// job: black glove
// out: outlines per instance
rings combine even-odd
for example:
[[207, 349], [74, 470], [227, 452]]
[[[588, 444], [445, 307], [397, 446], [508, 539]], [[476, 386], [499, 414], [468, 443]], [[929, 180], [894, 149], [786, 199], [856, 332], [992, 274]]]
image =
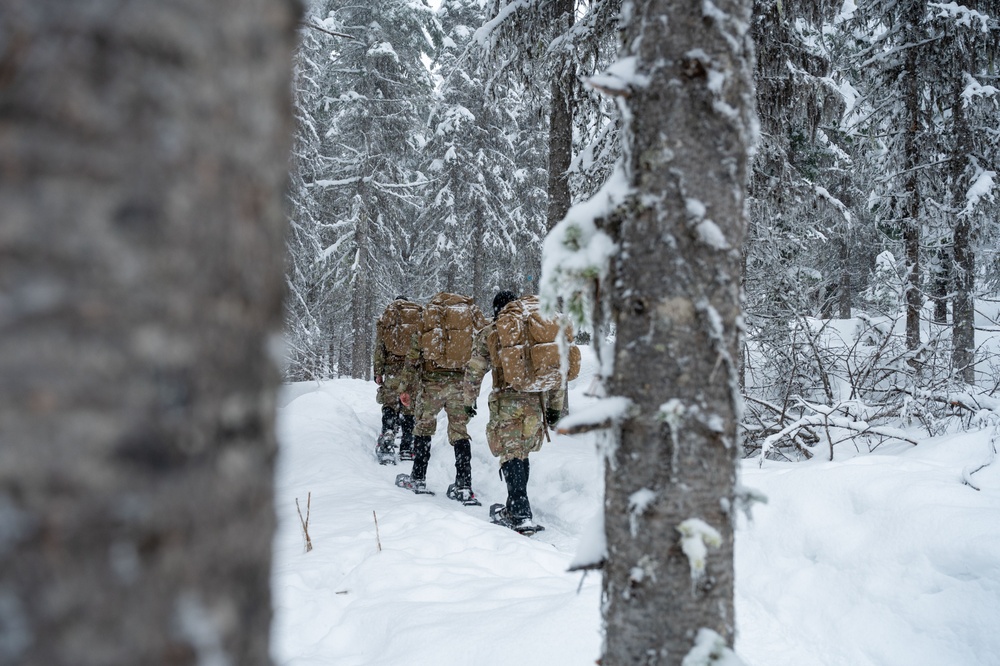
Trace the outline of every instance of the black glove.
[[475, 417], [477, 413], [477, 408], [475, 404], [471, 404], [473, 405], [468, 405], [464, 407], [464, 409], [469, 418]]
[[554, 428], [556, 423], [558, 422], [561, 417], [560, 410], [553, 408], [546, 408], [545, 413], [545, 417], [547, 422], [550, 427]]

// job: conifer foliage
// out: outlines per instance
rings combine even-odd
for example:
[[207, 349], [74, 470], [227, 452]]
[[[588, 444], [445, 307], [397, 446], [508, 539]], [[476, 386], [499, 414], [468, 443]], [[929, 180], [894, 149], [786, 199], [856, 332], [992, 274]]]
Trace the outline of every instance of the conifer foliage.
[[[744, 337], [739, 379], [746, 399], [745, 452], [809, 457], [823, 435], [807, 424], [824, 409], [855, 425], [915, 418], [934, 430], [947, 391], [1000, 384], [977, 330], [976, 304], [998, 288], [1000, 265], [997, 252], [998, 90], [995, 69], [1000, 1], [959, 4], [918, 1], [832, 4], [805, 0], [755, 0], [748, 28], [755, 43], [754, 81], [760, 132], [748, 171], [748, 225], [743, 254]], [[536, 0], [443, 0], [435, 10], [420, 2], [324, 0], [313, 5], [297, 56], [298, 129], [292, 173], [288, 272], [289, 378], [368, 374], [372, 322], [386, 302], [401, 292], [420, 301], [443, 289], [471, 294], [483, 308], [497, 288], [534, 293], [540, 277], [542, 239], [568, 204], [612, 196], [621, 167], [621, 80], [630, 69], [617, 55], [619, 28], [637, 12], [636, 4], [610, 0], [553, 3]], [[585, 297], [567, 301], [577, 311], [610, 293], [593, 274]], [[597, 222], [612, 234], [621, 220], [614, 216]], [[613, 335], [614, 327], [598, 317], [594, 328]]]

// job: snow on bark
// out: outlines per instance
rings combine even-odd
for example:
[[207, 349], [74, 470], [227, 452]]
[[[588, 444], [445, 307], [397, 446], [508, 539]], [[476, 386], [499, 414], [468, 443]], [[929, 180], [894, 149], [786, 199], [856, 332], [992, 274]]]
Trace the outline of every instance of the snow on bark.
[[726, 644], [725, 640], [716, 632], [707, 628], [701, 628], [698, 632], [694, 645], [681, 662], [681, 666], [746, 666], [745, 662], [736, 655]]
[[688, 559], [690, 566], [692, 582], [698, 583], [705, 574], [707, 553], [709, 548], [718, 548], [722, 543], [722, 537], [719, 531], [701, 519], [695, 518], [689, 518], [676, 527], [681, 536], [681, 549]]
[[630, 530], [634, 538], [638, 532], [638, 520], [654, 502], [659, 494], [648, 488], [643, 488], [631, 494], [628, 501]]

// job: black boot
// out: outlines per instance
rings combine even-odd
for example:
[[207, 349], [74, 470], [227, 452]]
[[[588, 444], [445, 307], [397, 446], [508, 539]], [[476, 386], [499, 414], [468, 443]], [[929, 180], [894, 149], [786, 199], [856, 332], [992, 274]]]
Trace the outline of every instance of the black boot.
[[527, 487], [529, 468], [527, 459], [512, 459], [503, 464], [502, 468], [508, 491], [506, 507], [510, 516], [513, 521], [531, 521], [532, 514], [527, 493]]
[[491, 520], [495, 523], [502, 525], [526, 535], [531, 535], [545, 528], [533, 522], [530, 506], [527, 495], [528, 463], [527, 459], [513, 459], [501, 464], [501, 474], [506, 482], [508, 490], [507, 504], [495, 504], [491, 506], [490, 511]]
[[471, 488], [471, 447], [470, 440], [466, 439], [461, 439], [453, 443], [456, 473], [455, 485], [460, 488]]
[[401, 414], [399, 418], [401, 429], [401, 439], [399, 449], [399, 460], [414, 460], [413, 447], [413, 428], [415, 423], [415, 419], [414, 415]]
[[381, 430], [382, 434], [389, 432], [395, 433], [399, 416], [400, 416], [395, 409], [388, 405], [384, 405], [381, 411], [382, 415], [381, 422]]
[[410, 474], [399, 474], [396, 478], [396, 485], [413, 491], [418, 494], [434, 494], [427, 490], [425, 481], [427, 468], [430, 457], [430, 436], [414, 436], [413, 441], [414, 464]]
[[378, 461], [381, 465], [391, 464], [396, 465], [395, 442], [395, 431], [399, 414], [389, 406], [382, 406], [382, 432], [378, 437], [375, 449], [375, 454]]
[[482, 505], [471, 489], [471, 445], [469, 439], [463, 439], [453, 442], [455, 458], [456, 476], [455, 483], [450, 485], [446, 493], [449, 498], [461, 502], [467, 506], [477, 506]]
[[427, 467], [429, 463], [431, 447], [430, 446], [431, 436], [415, 436], [413, 440], [413, 447], [414, 461], [410, 476], [414, 481], [418, 481], [422, 483], [425, 481]]

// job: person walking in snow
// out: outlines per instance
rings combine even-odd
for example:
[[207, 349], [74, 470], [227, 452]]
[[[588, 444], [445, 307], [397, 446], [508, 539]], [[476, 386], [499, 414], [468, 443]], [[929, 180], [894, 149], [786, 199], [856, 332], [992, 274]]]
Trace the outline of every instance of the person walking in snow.
[[376, 335], [373, 362], [374, 379], [378, 387], [376, 400], [382, 407], [381, 432], [377, 440], [375, 454], [380, 464], [396, 464], [395, 441], [397, 429], [401, 430], [399, 460], [413, 460], [413, 432], [414, 424], [413, 397], [417, 392], [419, 377], [418, 370], [408, 361], [406, 355], [414, 344], [414, 336], [419, 336], [422, 307], [401, 295], [390, 302], [376, 324]]
[[495, 505], [491, 510], [491, 520], [524, 534], [532, 534], [542, 528], [534, 523], [527, 488], [529, 477], [529, 454], [541, 448], [546, 425], [553, 427], [560, 416], [564, 398], [563, 389], [535, 392], [514, 390], [505, 379], [502, 367], [494, 360], [499, 358], [499, 337], [497, 331], [497, 317], [508, 304], [518, 300], [517, 296], [509, 291], [500, 291], [493, 300], [493, 321], [477, 333], [465, 375], [466, 394], [465, 399], [467, 413], [471, 416], [476, 414], [476, 400], [481, 382], [487, 371], [492, 370], [492, 388], [489, 398], [489, 420], [486, 431], [487, 441], [491, 453], [499, 458], [501, 474], [506, 483], [508, 496], [505, 505]]
[[465, 410], [465, 392], [464, 388], [465, 366], [469, 360], [474, 332], [486, 324], [487, 320], [471, 298], [441, 291], [424, 307], [423, 332], [411, 351], [410, 359], [419, 358], [419, 387], [414, 406], [415, 421], [413, 446], [414, 462], [410, 475], [400, 474], [395, 483], [418, 494], [430, 492], [426, 489], [426, 473], [431, 454], [431, 438], [435, 434], [438, 414], [442, 409], [446, 412], [448, 440], [454, 451], [456, 473], [455, 482], [448, 487], [447, 496], [466, 505], [481, 505], [472, 489], [471, 444], [467, 428], [469, 417]]

